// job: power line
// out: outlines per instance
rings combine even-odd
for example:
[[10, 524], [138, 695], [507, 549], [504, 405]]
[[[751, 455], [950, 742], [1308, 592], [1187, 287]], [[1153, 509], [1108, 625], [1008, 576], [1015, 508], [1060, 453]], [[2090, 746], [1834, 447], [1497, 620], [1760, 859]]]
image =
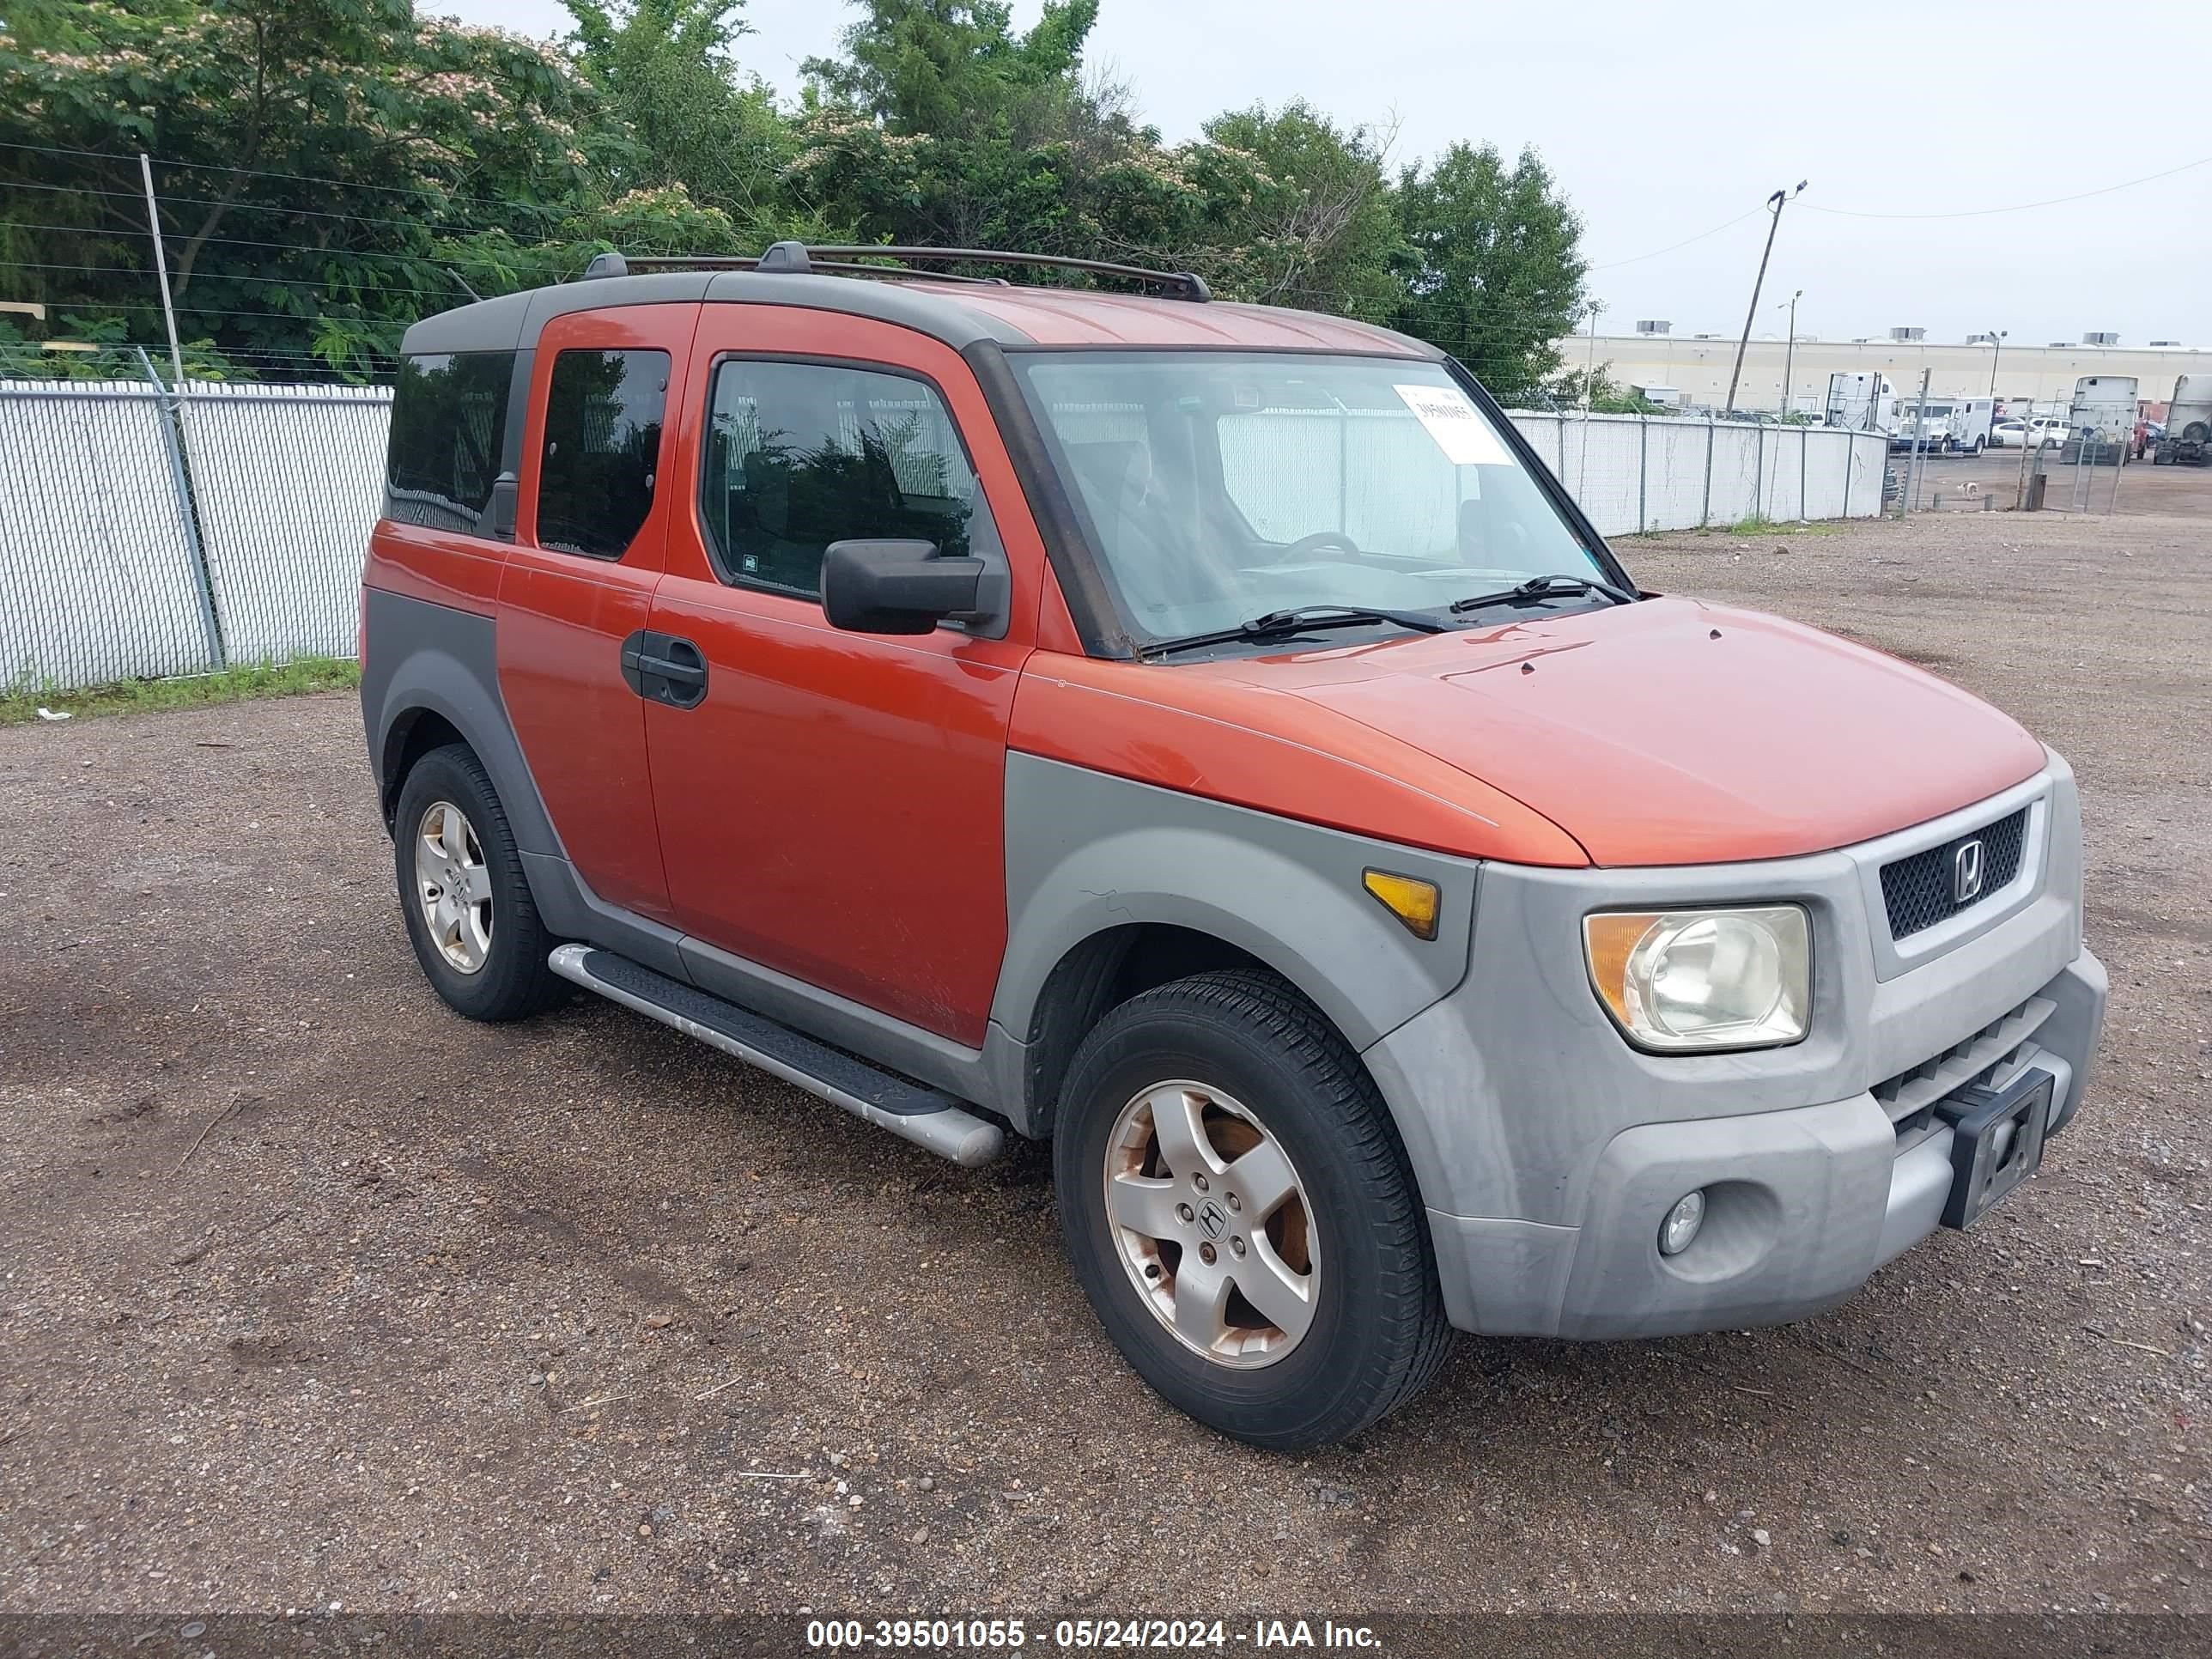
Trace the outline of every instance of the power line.
[[1762, 209], [1754, 207], [1719, 225], [1668, 246], [1629, 258], [1592, 265], [1589, 268], [1593, 271], [1613, 269], [1648, 260], [1706, 239], [1753, 216]]
[[[430, 185], [385, 185], [272, 170], [189, 162], [151, 156], [151, 162], [157, 167], [322, 185], [337, 188], [399, 195], [415, 194], [437, 197], [450, 202], [465, 202], [513, 210], [557, 215], [562, 210], [532, 203], [491, 198]], [[129, 164], [135, 163], [137, 155], [16, 143], [0, 143], [0, 149], [5, 149]]]
[[2053, 198], [2002, 207], [1935, 213], [1894, 213], [1855, 210], [1805, 204], [1808, 210], [1857, 218], [1921, 221], [1967, 218], [2008, 214], [2071, 203], [2125, 190], [2172, 176], [2212, 163], [2212, 155], [2148, 175], [2100, 188]]
[[[442, 224], [430, 219], [398, 219], [343, 211], [288, 206], [239, 200], [225, 202], [215, 199], [165, 195], [160, 198], [165, 206], [220, 208], [230, 212], [259, 212], [285, 216], [350, 221], [360, 224], [393, 227], [422, 232], [455, 234], [477, 234], [488, 228], [505, 229], [508, 228]], [[143, 194], [137, 191], [119, 191], [85, 185], [48, 184], [28, 180], [8, 180], [4, 188], [123, 199], [143, 203]]]
[[[360, 283], [290, 276], [256, 276], [233, 272], [200, 272], [198, 279], [210, 283], [237, 283], [350, 292], [357, 288], [379, 291], [454, 297], [454, 285], [450, 283], [433, 288], [416, 283], [389, 281], [376, 276]], [[0, 260], [0, 269], [11, 269], [145, 276], [150, 273], [140, 267], [115, 265], [84, 265]], [[405, 256], [362, 256], [399, 258]]]

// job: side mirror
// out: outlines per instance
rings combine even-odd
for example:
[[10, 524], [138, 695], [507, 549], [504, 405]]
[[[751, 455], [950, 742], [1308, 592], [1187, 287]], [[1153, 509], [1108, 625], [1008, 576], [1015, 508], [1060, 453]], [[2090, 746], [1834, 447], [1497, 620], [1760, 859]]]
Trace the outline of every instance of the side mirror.
[[854, 539], [832, 543], [825, 549], [820, 574], [822, 607], [833, 627], [850, 631], [883, 635], [918, 635], [930, 633], [940, 621], [975, 615], [986, 566], [982, 559], [940, 557], [933, 543], [921, 540]]
[[520, 480], [513, 472], [501, 472], [495, 480], [489, 501], [480, 521], [481, 532], [503, 541], [512, 542], [515, 539]]

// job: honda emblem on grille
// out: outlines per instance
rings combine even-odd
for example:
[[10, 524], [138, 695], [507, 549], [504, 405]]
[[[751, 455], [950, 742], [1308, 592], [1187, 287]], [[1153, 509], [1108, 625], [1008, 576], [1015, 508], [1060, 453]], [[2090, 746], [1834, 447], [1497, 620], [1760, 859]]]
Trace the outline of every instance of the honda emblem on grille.
[[1960, 843], [1954, 851], [1953, 864], [1953, 894], [1954, 904], [1962, 905], [1978, 897], [1981, 893], [1984, 881], [1984, 842], [1977, 837]]

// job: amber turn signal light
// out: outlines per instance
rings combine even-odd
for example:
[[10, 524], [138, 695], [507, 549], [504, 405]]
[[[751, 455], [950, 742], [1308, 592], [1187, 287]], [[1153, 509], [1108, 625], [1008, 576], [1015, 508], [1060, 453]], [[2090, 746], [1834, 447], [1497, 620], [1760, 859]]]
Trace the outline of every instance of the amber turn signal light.
[[1363, 886], [1418, 938], [1431, 941], [1437, 937], [1441, 901], [1440, 889], [1430, 881], [1370, 868], [1363, 872]]

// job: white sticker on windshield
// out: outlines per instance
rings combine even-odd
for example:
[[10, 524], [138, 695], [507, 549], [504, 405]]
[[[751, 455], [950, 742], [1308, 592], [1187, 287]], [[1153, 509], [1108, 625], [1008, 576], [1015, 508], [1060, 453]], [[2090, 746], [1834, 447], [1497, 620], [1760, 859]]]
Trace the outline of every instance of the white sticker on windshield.
[[1452, 463], [1460, 465], [1510, 465], [1509, 453], [1481, 415], [1456, 387], [1429, 385], [1396, 385], [1393, 388]]

